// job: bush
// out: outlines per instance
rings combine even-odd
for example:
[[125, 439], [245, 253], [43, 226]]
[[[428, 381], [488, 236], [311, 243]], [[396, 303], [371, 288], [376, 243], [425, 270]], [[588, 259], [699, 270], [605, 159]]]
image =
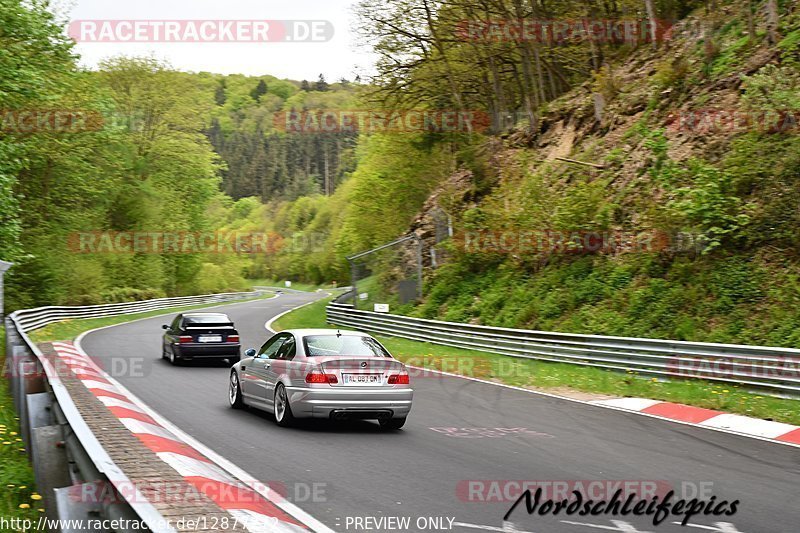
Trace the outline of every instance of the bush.
[[616, 76], [611, 66], [605, 65], [598, 71], [593, 73], [593, 91], [600, 94], [609, 101], [615, 98], [621, 91], [621, 85], [619, 80]]
[[705, 235], [707, 244], [704, 254], [722, 245], [723, 239], [734, 236], [751, 221], [745, 210], [742, 200], [732, 192], [732, 175], [700, 161], [692, 161], [689, 166], [688, 173], [694, 183], [675, 191], [675, 199], [669, 203], [668, 208], [679, 218], [683, 218]]
[[653, 80], [657, 88], [662, 90], [674, 87], [683, 87], [689, 72], [689, 62], [685, 57], [681, 56], [671, 61], [663, 61], [657, 68], [656, 74], [654, 75]]

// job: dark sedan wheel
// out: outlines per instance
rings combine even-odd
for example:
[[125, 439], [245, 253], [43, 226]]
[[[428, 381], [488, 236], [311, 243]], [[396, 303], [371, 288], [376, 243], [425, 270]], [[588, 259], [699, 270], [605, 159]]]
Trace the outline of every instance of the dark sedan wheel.
[[239, 409], [245, 406], [244, 404], [239, 381], [238, 377], [236, 372], [231, 372], [229, 384], [229, 402], [231, 407], [235, 409]]
[[181, 365], [182, 361], [180, 357], [176, 356], [174, 349], [170, 349], [169, 354], [169, 360], [172, 365], [177, 366]]
[[292, 413], [285, 387], [283, 384], [279, 384], [276, 388], [274, 406], [274, 412], [277, 425], [283, 427], [288, 427], [294, 424], [295, 419]]

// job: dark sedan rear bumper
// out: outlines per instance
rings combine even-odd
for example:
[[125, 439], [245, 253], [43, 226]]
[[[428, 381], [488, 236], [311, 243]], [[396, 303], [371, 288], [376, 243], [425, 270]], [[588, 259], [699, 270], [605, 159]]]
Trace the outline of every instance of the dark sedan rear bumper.
[[239, 357], [241, 346], [239, 343], [182, 343], [180, 344], [173, 344], [173, 349], [176, 356], [186, 359], [199, 358], [218, 358]]

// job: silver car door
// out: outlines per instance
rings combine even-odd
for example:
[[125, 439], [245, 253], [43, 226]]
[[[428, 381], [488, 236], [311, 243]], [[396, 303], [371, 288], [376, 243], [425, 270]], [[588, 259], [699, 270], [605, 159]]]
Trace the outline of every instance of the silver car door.
[[286, 373], [288, 360], [293, 359], [295, 354], [295, 339], [292, 334], [286, 333], [285, 339], [280, 348], [273, 358], [269, 367], [265, 368], [265, 391], [268, 405], [273, 405], [274, 399], [275, 388], [277, 384]]
[[257, 355], [248, 364], [243, 374], [242, 390], [247, 398], [252, 401], [262, 403], [267, 401], [266, 386], [266, 372], [271, 364], [271, 358], [275, 356], [285, 340], [285, 335], [277, 334], [266, 342], [259, 351]]

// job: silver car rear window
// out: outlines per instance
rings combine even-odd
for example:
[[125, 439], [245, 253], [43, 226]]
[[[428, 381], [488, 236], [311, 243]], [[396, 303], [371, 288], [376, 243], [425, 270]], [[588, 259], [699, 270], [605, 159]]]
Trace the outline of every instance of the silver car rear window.
[[355, 356], [378, 357], [391, 357], [389, 353], [374, 339], [367, 337], [351, 335], [315, 335], [303, 337], [307, 356], [311, 357], [318, 356]]

